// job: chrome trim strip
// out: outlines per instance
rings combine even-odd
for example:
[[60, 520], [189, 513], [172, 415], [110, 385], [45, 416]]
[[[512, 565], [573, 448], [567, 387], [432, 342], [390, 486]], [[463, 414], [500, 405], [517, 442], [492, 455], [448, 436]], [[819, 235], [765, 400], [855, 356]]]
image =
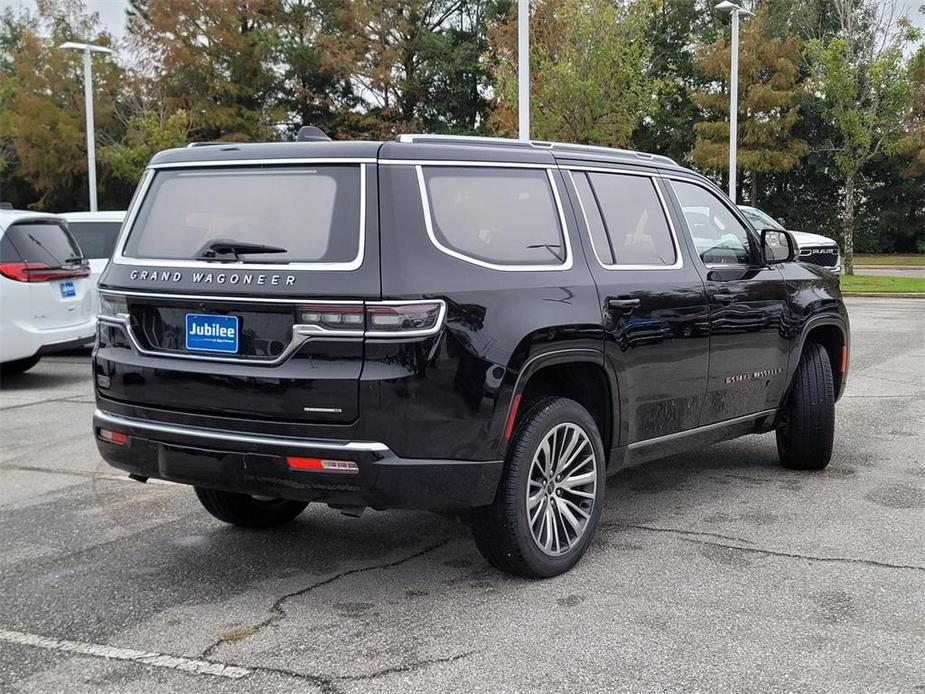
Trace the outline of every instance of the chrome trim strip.
[[163, 293], [106, 288], [100, 290], [100, 294], [115, 294], [143, 298], [185, 300], [212, 301], [230, 303], [246, 302], [251, 303], [296, 304], [308, 305], [313, 303], [353, 305], [363, 303], [360, 301], [350, 301], [326, 300], [320, 301], [311, 297], [297, 299], [283, 298], [254, 297], [221, 295], [202, 295], [179, 293]]
[[94, 413], [94, 420], [113, 426], [129, 427], [157, 433], [172, 434], [205, 439], [223, 443], [231, 442], [262, 445], [342, 451], [391, 451], [385, 444], [378, 442], [367, 442], [351, 441], [337, 442], [326, 440], [298, 439], [293, 438], [244, 434], [218, 429], [208, 429], [159, 423], [116, 415], [96, 409]]
[[[568, 229], [561, 199], [556, 181], [553, 174], [555, 167], [545, 165], [538, 167], [531, 166], [527, 168], [542, 168], [546, 170], [548, 180], [557, 210], [566, 253], [565, 260], [557, 265], [503, 265], [484, 261], [471, 257], [442, 245], [436, 237], [433, 227], [432, 213], [423, 173], [423, 167], [430, 164], [426, 162], [422, 164], [415, 164], [426, 231], [433, 245], [443, 253], [462, 261], [488, 269], [507, 272], [546, 271], [566, 271], [571, 269], [573, 265], [573, 257]], [[483, 163], [469, 163], [473, 166], [482, 166]], [[500, 165], [509, 168], [519, 168], [516, 166]]]
[[694, 435], [742, 423], [777, 414], [778, 409], [774, 408], [706, 425], [649, 439], [628, 444], [627, 449], [633, 450], [655, 444], [668, 442], [685, 438]]
[[[624, 264], [608, 264], [603, 262], [594, 243], [594, 239], [591, 233], [583, 201], [575, 183], [571, 167], [567, 167], [570, 180], [575, 191], [581, 213], [592, 248], [594, 256], [601, 267], [607, 270], [627, 271], [644, 270], [674, 270], [684, 268], [684, 259], [680, 247], [677, 232], [671, 218], [666, 202], [654, 175], [648, 172], [625, 172], [621, 170], [593, 168], [581, 168], [582, 171], [601, 172], [616, 174], [628, 173], [649, 178], [658, 196], [663, 213], [667, 222], [676, 256], [675, 262], [670, 265]], [[603, 219], [603, 211], [599, 212]]]
[[489, 161], [481, 160], [444, 160], [410, 159], [406, 160], [402, 159], [382, 159], [377, 163], [384, 165], [433, 166], [476, 167], [499, 168], [518, 168], [547, 169], [556, 168], [551, 163], [521, 162]]
[[[213, 271], [224, 270], [270, 271], [283, 272], [301, 270], [326, 271], [352, 271], [361, 267], [365, 258], [367, 203], [367, 164], [375, 163], [375, 159], [363, 160], [333, 159], [267, 159], [263, 160], [233, 160], [218, 162], [188, 162], [154, 166], [147, 169], [131, 208], [128, 212], [110, 262], [117, 265], [137, 267], [172, 267]], [[359, 164], [360, 178], [360, 196], [359, 237], [357, 255], [353, 260], [341, 262], [299, 262], [270, 264], [235, 262], [214, 262], [178, 259], [138, 258], [124, 256], [123, 252], [139, 211], [145, 199], [157, 169], [196, 168], [203, 166], [220, 166], [277, 164], [281, 163], [304, 164], [323, 164], [340, 163]]]
[[147, 168], [152, 170], [182, 168], [219, 167], [228, 166], [284, 165], [289, 164], [297, 165], [312, 164], [376, 164], [376, 158], [292, 158], [213, 160], [174, 162], [169, 162], [149, 165]]

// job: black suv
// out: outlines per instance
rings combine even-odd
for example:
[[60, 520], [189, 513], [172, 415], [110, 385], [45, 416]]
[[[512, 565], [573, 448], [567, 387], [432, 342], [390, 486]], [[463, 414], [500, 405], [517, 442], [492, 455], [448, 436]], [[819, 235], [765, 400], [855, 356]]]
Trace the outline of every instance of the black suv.
[[574, 565], [587, 549], [603, 508], [606, 475], [630, 465], [739, 436], [776, 430], [781, 461], [791, 469], [825, 468], [832, 452], [834, 404], [846, 386], [849, 323], [835, 276], [817, 266], [793, 262], [795, 244], [787, 231], [752, 229], [736, 207], [710, 181], [662, 156], [579, 145], [409, 134], [389, 142], [307, 142], [200, 146], [156, 154], [142, 178], [109, 266], [101, 280], [102, 309], [93, 361], [97, 403], [93, 429], [103, 458], [139, 479], [160, 478], [193, 485], [204, 508], [224, 522], [257, 528], [293, 520], [312, 500], [358, 515], [365, 507], [430, 509], [461, 514], [470, 521], [479, 550], [497, 568], [526, 576], [553, 577]]

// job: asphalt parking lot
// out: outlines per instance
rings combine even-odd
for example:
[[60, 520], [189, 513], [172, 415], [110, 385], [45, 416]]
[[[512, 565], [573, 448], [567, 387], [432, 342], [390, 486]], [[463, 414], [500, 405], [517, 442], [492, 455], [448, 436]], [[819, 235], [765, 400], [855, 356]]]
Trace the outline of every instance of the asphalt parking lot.
[[129, 482], [99, 460], [89, 428], [94, 407], [86, 353], [46, 358], [31, 373], [3, 381], [0, 407], [0, 692], [275, 692], [766, 691], [901, 692], [925, 687], [925, 301], [893, 299], [849, 299], [854, 343], [848, 392], [838, 406], [835, 459], [825, 473], [798, 473], [778, 467], [773, 435], [754, 436], [622, 472], [610, 480], [603, 526], [589, 555], [567, 576], [531, 583], [496, 573], [482, 560], [464, 527], [439, 516], [416, 512], [368, 512], [359, 520], [313, 505], [296, 522], [279, 531], [245, 531], [224, 526], [201, 509], [189, 487]]

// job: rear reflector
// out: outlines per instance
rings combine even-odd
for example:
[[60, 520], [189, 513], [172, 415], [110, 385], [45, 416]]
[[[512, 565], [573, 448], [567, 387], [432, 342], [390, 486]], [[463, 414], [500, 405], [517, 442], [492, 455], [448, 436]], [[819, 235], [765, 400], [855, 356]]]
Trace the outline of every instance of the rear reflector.
[[43, 263], [37, 262], [12, 262], [10, 263], [0, 263], [0, 275], [19, 282], [43, 282], [60, 279], [87, 277], [91, 274], [88, 267], [82, 266], [53, 268]]
[[358, 465], [352, 461], [338, 460], [304, 457], [290, 457], [285, 458], [290, 469], [324, 472], [345, 473], [359, 473]]
[[848, 364], [848, 350], [847, 345], [843, 345], [842, 350], [841, 356], [840, 371], [843, 374], [847, 372]]
[[504, 433], [504, 439], [507, 440], [511, 438], [515, 421], [521, 400], [521, 394], [516, 394], [513, 399], [506, 423]]
[[127, 443], [128, 437], [125, 433], [104, 429], [99, 429], [99, 437], [104, 440], [117, 445], [124, 445]]

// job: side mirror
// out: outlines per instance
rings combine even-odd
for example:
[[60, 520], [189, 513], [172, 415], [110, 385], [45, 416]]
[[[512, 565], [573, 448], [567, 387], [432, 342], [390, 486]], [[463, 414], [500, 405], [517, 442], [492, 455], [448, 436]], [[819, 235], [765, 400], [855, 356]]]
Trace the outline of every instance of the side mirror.
[[760, 233], [762, 256], [766, 264], [770, 265], [794, 261], [798, 251], [797, 244], [792, 234], [788, 231], [773, 229], [762, 229]]

